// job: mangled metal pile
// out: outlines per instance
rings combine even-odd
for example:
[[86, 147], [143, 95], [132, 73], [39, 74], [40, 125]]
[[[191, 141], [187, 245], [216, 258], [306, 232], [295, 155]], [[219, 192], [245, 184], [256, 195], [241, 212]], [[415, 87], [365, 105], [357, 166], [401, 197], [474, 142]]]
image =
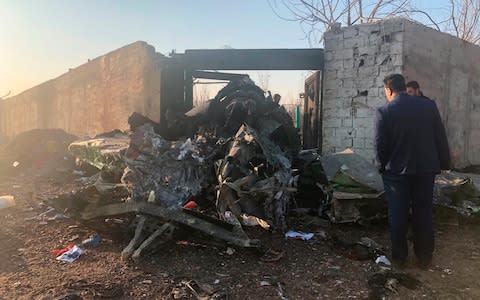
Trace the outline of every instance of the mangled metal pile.
[[[97, 139], [73, 143], [69, 149], [81, 160], [102, 170], [99, 178], [92, 179], [91, 185], [79, 191], [54, 199], [58, 207], [70, 209], [71, 213], [81, 220], [99, 220], [116, 216], [131, 221], [135, 229], [134, 237], [123, 252], [123, 256], [138, 258], [142, 252], [171, 238], [175, 231], [184, 228], [191, 228], [238, 246], [249, 247], [259, 247], [259, 241], [249, 239], [241, 225], [260, 225], [265, 228], [287, 229], [286, 219], [289, 204], [294, 192], [291, 162], [300, 148], [300, 139], [291, 119], [285, 109], [272, 101], [249, 78], [233, 81], [220, 91], [216, 98], [172, 121], [178, 129], [163, 135], [164, 130], [143, 116], [135, 114], [130, 118], [132, 131], [127, 148], [123, 142], [116, 143], [108, 138]], [[121, 182], [117, 182], [116, 176], [105, 176], [105, 174], [123, 167]], [[93, 196], [96, 190], [102, 197]], [[184, 205], [194, 202], [193, 206]]]
[[454, 172], [443, 172], [437, 176], [435, 180], [434, 197], [434, 202], [436, 206], [435, 211], [437, 219], [449, 219], [456, 216], [461, 216], [461, 220], [478, 222], [480, 219], [480, 191], [477, 185], [473, 182], [472, 178], [465, 174]]

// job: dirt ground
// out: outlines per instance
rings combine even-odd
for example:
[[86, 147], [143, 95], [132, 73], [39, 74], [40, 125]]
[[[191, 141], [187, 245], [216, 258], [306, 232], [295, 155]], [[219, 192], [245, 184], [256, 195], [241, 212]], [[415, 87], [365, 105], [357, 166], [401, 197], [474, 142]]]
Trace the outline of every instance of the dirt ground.
[[[10, 176], [2, 179], [0, 183], [0, 195], [13, 194], [18, 206], [0, 210], [0, 299], [196, 299], [195, 293], [211, 294], [210, 298], [228, 299], [368, 299], [369, 291], [367, 277], [379, 267], [372, 261], [355, 261], [342, 256], [325, 240], [304, 241], [294, 240], [285, 240], [282, 234], [263, 232], [258, 229], [248, 229], [248, 235], [261, 239], [263, 250], [233, 248], [233, 252], [221, 243], [206, 240], [178, 241], [165, 245], [156, 254], [148, 256], [138, 263], [121, 261], [120, 254], [128, 239], [117, 240], [105, 234], [99, 246], [87, 250], [86, 254], [73, 263], [63, 263], [56, 260], [49, 250], [63, 247], [70, 242], [78, 243], [96, 232], [67, 218], [48, 221], [24, 220], [46, 211], [46, 207], [40, 205], [34, 194], [50, 194], [69, 190], [68, 176], [58, 176], [51, 178], [24, 176]], [[442, 224], [437, 226], [434, 264], [430, 270], [419, 270], [411, 260], [404, 271], [421, 281], [421, 286], [414, 291], [400, 286], [397, 292], [388, 293], [388, 299], [480, 299], [480, 282], [477, 276], [480, 269], [480, 228], [474, 225], [464, 226]], [[389, 245], [386, 224], [367, 227], [353, 226], [335, 226], [327, 230], [330, 234], [353, 240], [366, 236], [383, 245]], [[275, 262], [265, 262], [260, 259], [267, 248], [285, 252], [282, 258]], [[303, 230], [321, 230], [313, 224], [303, 228], [304, 220], [298, 218], [292, 221], [292, 229]]]

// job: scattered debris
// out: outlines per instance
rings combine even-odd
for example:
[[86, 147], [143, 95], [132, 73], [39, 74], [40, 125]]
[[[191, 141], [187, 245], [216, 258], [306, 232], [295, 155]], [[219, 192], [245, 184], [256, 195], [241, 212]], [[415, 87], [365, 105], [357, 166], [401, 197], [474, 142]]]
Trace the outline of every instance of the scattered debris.
[[271, 283], [267, 281], [260, 281], [260, 286], [271, 286]]
[[420, 281], [408, 274], [395, 272], [388, 270], [379, 272], [373, 273], [368, 276], [369, 294], [369, 299], [385, 299], [385, 295], [387, 290], [396, 292], [397, 288], [398, 283], [399, 284], [409, 289], [415, 289], [421, 285]]
[[283, 283], [279, 282], [277, 282], [277, 287], [278, 287], [277, 291], [278, 295], [279, 296], [281, 300], [288, 300], [288, 298], [286, 296], [285, 288]]
[[350, 259], [355, 260], [375, 260], [379, 256], [385, 255], [385, 249], [380, 245], [371, 239], [367, 238], [362, 238], [358, 241], [353, 242], [343, 240], [335, 236], [332, 237], [334, 250], [339, 254]]
[[449, 217], [448, 211], [452, 210], [461, 216], [470, 219], [480, 219], [480, 191], [474, 183], [471, 178], [464, 174], [450, 171], [448, 172], [443, 172], [436, 176], [434, 192], [434, 204], [436, 204], [435, 211], [437, 215]]
[[57, 257], [65, 253], [71, 249], [76, 245], [73, 244], [68, 244], [67, 246], [61, 249], [55, 249], [50, 251], [53, 255]]
[[285, 252], [283, 251], [277, 251], [273, 249], [268, 249], [261, 258], [262, 261], [267, 262], [274, 262], [278, 261], [284, 256]]
[[14, 196], [10, 195], [2, 195], [4, 196], [0, 196], [0, 209], [2, 209], [10, 207], [15, 206], [15, 201]]
[[78, 259], [84, 252], [82, 249], [75, 245], [72, 245], [74, 246], [62, 254], [57, 257], [56, 259], [60, 261], [71, 263]]
[[19, 134], [10, 140], [10, 141], [2, 150], [4, 156], [10, 160], [10, 166], [16, 169], [21, 169], [22, 171], [33, 170], [37, 172], [42, 169], [47, 168], [53, 170], [66, 164], [63, 158], [67, 155], [67, 146], [77, 138], [60, 129], [34, 129]]
[[44, 212], [32, 217], [25, 218], [24, 220], [28, 221], [33, 220], [40, 221], [44, 220], [48, 218], [47, 215], [55, 211], [55, 208], [51, 207], [47, 207], [47, 210]]
[[312, 239], [314, 235], [313, 233], [307, 233], [299, 231], [289, 231], [285, 233], [285, 237], [290, 239], [303, 240], [305, 241], [308, 240]]
[[100, 235], [96, 234], [95, 235], [87, 239], [82, 241], [81, 246], [84, 247], [95, 247], [99, 245], [101, 243], [102, 239]]
[[228, 247], [226, 250], [226, 254], [231, 255], [233, 255], [235, 253], [235, 249]]
[[375, 261], [376, 264], [382, 264], [387, 266], [391, 266], [391, 262], [390, 261], [386, 256], [382, 255], [378, 257], [377, 257]]

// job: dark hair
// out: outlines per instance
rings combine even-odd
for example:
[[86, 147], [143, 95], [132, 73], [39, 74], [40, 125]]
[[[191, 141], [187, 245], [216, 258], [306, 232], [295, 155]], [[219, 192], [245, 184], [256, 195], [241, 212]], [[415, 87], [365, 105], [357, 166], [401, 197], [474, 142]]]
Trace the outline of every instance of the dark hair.
[[420, 87], [418, 82], [416, 81], [409, 81], [406, 85], [406, 87], [410, 87], [414, 89], [419, 89]]
[[383, 82], [384, 82], [385, 87], [389, 88], [395, 92], [397, 93], [402, 92], [404, 92], [406, 89], [405, 81], [404, 77], [400, 74], [392, 74], [385, 77]]

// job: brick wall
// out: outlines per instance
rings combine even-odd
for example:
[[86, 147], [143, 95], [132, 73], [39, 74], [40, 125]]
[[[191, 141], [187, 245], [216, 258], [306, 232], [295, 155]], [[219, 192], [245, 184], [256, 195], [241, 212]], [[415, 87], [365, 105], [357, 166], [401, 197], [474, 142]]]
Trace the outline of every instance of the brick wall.
[[160, 64], [164, 57], [154, 51], [153, 47], [144, 42], [136, 42], [92, 60], [56, 78], [43, 83], [20, 94], [0, 102], [0, 135], [13, 136], [24, 131], [36, 128], [59, 128], [76, 135], [93, 135], [115, 129], [128, 129], [127, 118], [134, 111], [142, 113], [155, 120], [160, 120]]

